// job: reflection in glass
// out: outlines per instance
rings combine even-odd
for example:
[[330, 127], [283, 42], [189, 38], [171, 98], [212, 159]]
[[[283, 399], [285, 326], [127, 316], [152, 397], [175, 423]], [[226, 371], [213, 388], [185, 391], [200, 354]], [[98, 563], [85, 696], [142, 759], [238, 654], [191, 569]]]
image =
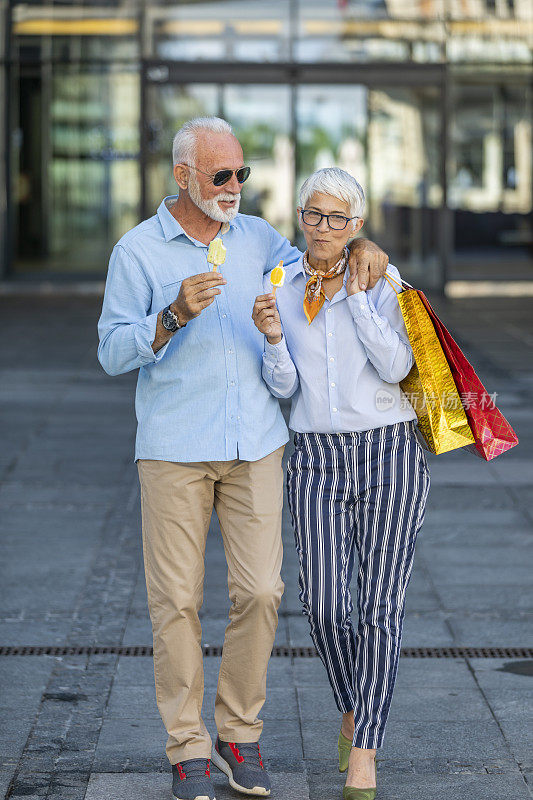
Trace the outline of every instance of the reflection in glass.
[[382, 0], [342, 3], [337, 0], [308, 0], [299, 5], [297, 39], [295, 43], [295, 60], [307, 63], [321, 62], [380, 61], [423, 61], [433, 62], [442, 60], [445, 37], [442, 2], [429, 3], [418, 0], [407, 4], [401, 0], [386, 3]]
[[184, 122], [198, 116], [213, 116], [218, 114], [219, 106], [219, 93], [216, 86], [208, 84], [189, 85], [185, 86], [168, 83], [158, 84], [150, 85], [148, 93], [148, 117], [145, 123], [148, 127], [147, 182], [148, 206], [147, 215], [154, 214], [164, 196], [178, 193], [178, 188], [173, 176], [172, 167], [172, 142], [175, 134]]
[[452, 151], [448, 167], [449, 203], [454, 210], [456, 257], [460, 263], [466, 264], [465, 259], [471, 263], [471, 255], [478, 259], [496, 259], [501, 263], [501, 257], [527, 260], [527, 248], [531, 246], [532, 182], [532, 90], [527, 84], [475, 85], [456, 85], [453, 100], [454, 110], [451, 129]]
[[245, 163], [251, 166], [252, 172], [242, 192], [241, 210], [264, 218], [284, 235], [293, 236], [293, 205], [294, 156], [290, 133], [290, 93], [288, 88], [283, 86], [239, 86], [227, 85], [224, 90], [223, 108], [225, 117], [232, 126], [243, 148]]
[[229, 2], [194, 2], [190, 1], [165, 5], [147, 4], [146, 13], [147, 29], [145, 39], [148, 50], [146, 54], [171, 60], [190, 61], [237, 61], [242, 60], [260, 62], [289, 60], [289, 36], [291, 3], [284, 0], [273, 0], [266, 5], [260, 0], [249, 0], [245, 3]]
[[124, 232], [137, 223], [139, 211], [139, 136], [138, 129], [139, 107], [139, 81], [135, 72], [102, 68], [85, 70], [66, 66], [56, 66], [53, 72], [21, 69], [18, 115], [18, 134], [15, 138], [15, 180], [17, 211], [16, 253], [18, 270], [49, 269], [56, 271], [102, 271], [114, 243]]
[[438, 268], [438, 217], [442, 201], [442, 189], [440, 179], [440, 111], [439, 106], [440, 94], [437, 89], [415, 88], [396, 88], [369, 91], [368, 152], [368, 213], [372, 235], [390, 255], [392, 261], [398, 260], [398, 266], [408, 279], [422, 278], [424, 283], [431, 284], [437, 280]]

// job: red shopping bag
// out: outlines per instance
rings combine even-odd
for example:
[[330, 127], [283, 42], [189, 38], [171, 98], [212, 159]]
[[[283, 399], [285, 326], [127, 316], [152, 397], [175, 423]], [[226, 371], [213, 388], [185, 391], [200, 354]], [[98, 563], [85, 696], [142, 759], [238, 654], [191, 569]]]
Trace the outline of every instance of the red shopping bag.
[[[485, 460], [489, 461], [518, 444], [518, 437], [504, 416], [497, 408], [492, 397], [488, 393], [476, 374], [474, 369], [433, 309], [424, 293], [420, 290], [416, 290], [431, 319], [463, 404], [466, 416], [475, 441], [474, 445], [466, 445], [464, 449]], [[404, 281], [404, 288], [414, 288]]]
[[517, 445], [518, 439], [510, 424], [496, 406], [493, 399], [487, 392], [473, 368], [445, 326], [437, 316], [423, 292], [417, 291], [433, 323], [456, 385], [463, 402], [466, 415], [476, 443], [465, 447], [471, 452], [488, 461]]

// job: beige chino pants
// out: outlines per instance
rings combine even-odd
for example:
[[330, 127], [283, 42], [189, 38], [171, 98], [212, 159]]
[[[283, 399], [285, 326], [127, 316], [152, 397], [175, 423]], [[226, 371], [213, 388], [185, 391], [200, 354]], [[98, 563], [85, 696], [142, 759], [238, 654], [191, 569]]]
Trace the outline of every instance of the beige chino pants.
[[204, 683], [199, 613], [203, 600], [204, 562], [206, 539], [213, 507], [219, 519], [228, 569], [228, 586], [231, 605], [224, 643], [215, 704], [215, 720], [218, 733], [223, 741], [254, 742], [260, 738], [263, 722], [257, 717], [265, 700], [267, 667], [277, 626], [277, 613], [284, 587], [280, 575], [282, 559], [281, 518], [283, 495], [282, 448], [255, 462], [244, 461], [179, 463], [139, 459], [138, 466], [141, 490], [143, 550], [149, 610], [153, 632], [155, 685], [158, 708], [168, 734], [166, 751], [171, 764], [193, 758], [210, 758], [211, 739], [201, 717]]

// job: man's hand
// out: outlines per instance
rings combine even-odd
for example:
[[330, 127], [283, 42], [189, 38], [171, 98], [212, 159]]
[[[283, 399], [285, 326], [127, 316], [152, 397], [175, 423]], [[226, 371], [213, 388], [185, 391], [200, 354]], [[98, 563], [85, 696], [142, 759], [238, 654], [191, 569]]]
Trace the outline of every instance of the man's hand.
[[385, 274], [389, 261], [388, 255], [379, 247], [374, 243], [367, 239], [357, 238], [352, 241], [350, 245], [350, 253], [349, 262], [350, 276], [347, 282], [351, 283], [355, 291], [370, 289], [374, 287], [379, 279]]
[[221, 293], [218, 287], [226, 284], [227, 282], [219, 272], [208, 272], [192, 276], [183, 280], [178, 296], [174, 302], [170, 305], [171, 310], [177, 315], [180, 324], [184, 324], [196, 317], [202, 312], [202, 310], [213, 303], [215, 296]]
[[267, 336], [267, 339], [270, 344], [278, 344], [282, 338], [282, 328], [279, 314], [273, 294], [267, 294], [256, 297], [252, 314], [252, 318], [256, 326], [260, 332]]

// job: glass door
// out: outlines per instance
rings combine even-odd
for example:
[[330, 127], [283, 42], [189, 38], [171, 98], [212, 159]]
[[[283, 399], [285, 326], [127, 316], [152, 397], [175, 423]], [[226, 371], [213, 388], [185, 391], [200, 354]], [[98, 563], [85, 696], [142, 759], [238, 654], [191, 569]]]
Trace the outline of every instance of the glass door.
[[171, 82], [154, 82], [148, 86], [147, 199], [147, 214], [153, 213], [164, 196], [177, 193], [177, 187], [172, 174], [171, 149], [174, 134], [184, 122], [196, 116], [220, 115], [230, 123], [243, 147], [245, 163], [252, 168], [251, 175], [242, 190], [241, 212], [262, 216], [286, 235], [292, 236], [294, 168], [293, 148], [290, 124], [290, 90], [284, 86], [279, 86], [195, 84], [183, 85]]
[[135, 71], [121, 66], [90, 65], [84, 66], [54, 65], [22, 66], [18, 77], [19, 91], [14, 115], [16, 122], [13, 151], [15, 269], [19, 274], [40, 271], [63, 273], [74, 272], [103, 274], [114, 243], [139, 220], [139, 79]]
[[371, 88], [368, 93], [367, 157], [368, 169], [368, 230], [372, 236], [389, 254], [391, 260], [408, 280], [424, 286], [437, 286], [439, 281], [440, 263], [439, 216], [443, 201], [442, 183], [440, 90], [436, 88]]
[[440, 141], [441, 127], [438, 89], [412, 88], [374, 88], [362, 85], [322, 85], [297, 87], [297, 190], [308, 175], [316, 169], [330, 165], [340, 166], [355, 176], [363, 187], [367, 198], [363, 234], [379, 243], [408, 280], [414, 280], [427, 286], [438, 284], [439, 274], [438, 214], [442, 204]]

